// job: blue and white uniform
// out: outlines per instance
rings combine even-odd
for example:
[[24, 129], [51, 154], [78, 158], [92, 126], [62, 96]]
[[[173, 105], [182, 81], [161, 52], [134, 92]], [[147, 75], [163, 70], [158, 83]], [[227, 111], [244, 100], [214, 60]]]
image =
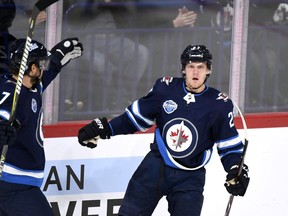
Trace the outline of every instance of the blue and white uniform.
[[[215, 89], [207, 86], [201, 93], [197, 94], [188, 91], [185, 87], [185, 82], [183, 78], [165, 77], [157, 80], [150, 92], [145, 96], [134, 102], [127, 108], [125, 113], [113, 119], [109, 122], [113, 135], [133, 133], [137, 131], [145, 131], [156, 124], [155, 137], [154, 142], [151, 146], [151, 151], [145, 158], [130, 180], [124, 200], [118, 215], [128, 215], [128, 212], [135, 212], [135, 215], [151, 215], [159, 200], [163, 195], [167, 195], [167, 199], [169, 204], [169, 212], [174, 216], [173, 212], [180, 215], [184, 213], [187, 215], [199, 215], [201, 211], [203, 200], [202, 194], [205, 182], [205, 170], [204, 166], [209, 162], [212, 152], [213, 146], [216, 145], [224, 168], [227, 172], [234, 165], [239, 163], [243, 149], [243, 144], [234, 125], [233, 104], [231, 100], [226, 95]], [[198, 191], [197, 195], [191, 192], [191, 198], [187, 194], [188, 199], [186, 205], [184, 202], [180, 205], [175, 205], [176, 192], [181, 190], [190, 191]], [[150, 192], [155, 190], [155, 194]], [[194, 208], [190, 207], [195, 204]]]
[[[128, 107], [123, 115], [110, 121], [113, 135], [122, 134], [126, 134], [137, 131], [146, 131], [155, 124], [157, 125], [155, 133], [155, 146], [152, 145], [152, 149], [158, 149], [165, 160], [165, 163], [169, 166], [186, 170], [192, 170], [200, 168], [207, 164], [211, 156], [214, 144], [216, 144], [225, 170], [228, 171], [232, 165], [236, 164], [240, 159], [243, 149], [243, 144], [234, 125], [233, 104], [231, 100], [224, 94], [213, 88], [206, 86], [205, 90], [197, 95], [186, 91], [184, 79], [180, 78], [165, 77], [156, 81], [156, 83], [148, 95], [136, 101]], [[123, 127], [123, 125], [129, 125], [129, 127]]]
[[[35, 88], [31, 89], [22, 86], [21, 92], [18, 99], [15, 118], [20, 122], [21, 127], [18, 131], [15, 143], [11, 147], [10, 145], [7, 153], [1, 180], [2, 181], [13, 183], [29, 185], [40, 187], [42, 185], [45, 162], [45, 157], [43, 145], [42, 120], [42, 96], [43, 92], [50, 83], [56, 76], [59, 73], [55, 70], [51, 70], [43, 74], [42, 82], [38, 84]], [[11, 75], [4, 75], [1, 83], [0, 84], [0, 118], [8, 120], [10, 117], [11, 108], [13, 103], [13, 98], [15, 89], [16, 81]], [[2, 151], [1, 146], [0, 149]]]
[[[42, 106], [42, 97], [43, 93], [48, 86], [56, 77], [63, 66], [67, 64], [70, 60], [78, 57], [82, 55], [82, 44], [78, 43], [78, 39], [67, 39], [57, 44], [52, 48], [51, 53], [39, 42], [22, 38], [17, 40], [9, 46], [9, 65], [11, 72], [16, 73], [20, 68], [24, 75], [20, 73], [19, 78], [23, 77], [23, 84], [20, 91], [13, 119], [19, 122], [20, 126], [14, 135], [16, 139], [13, 143], [9, 143], [9, 146], [2, 172], [0, 180], [0, 216], [21, 216], [25, 215], [34, 216], [50, 216], [54, 215], [53, 211], [48, 201], [40, 188], [43, 182], [45, 163], [45, 156], [43, 143], [42, 122], [43, 117]], [[5, 136], [13, 136], [6, 133], [8, 120], [10, 120], [14, 97], [14, 92], [20, 89], [17, 82], [12, 74], [3, 75], [0, 81], [0, 116], [1, 124], [5, 126], [1, 128], [1, 138]], [[23, 57], [26, 61], [26, 66], [21, 64]], [[4, 148], [1, 145], [0, 152]], [[4, 141], [0, 144], [6, 145]]]

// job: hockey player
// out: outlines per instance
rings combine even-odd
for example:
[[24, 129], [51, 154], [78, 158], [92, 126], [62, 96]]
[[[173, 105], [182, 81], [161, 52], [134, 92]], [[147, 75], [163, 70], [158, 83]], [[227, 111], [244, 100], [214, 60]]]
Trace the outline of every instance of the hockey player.
[[70, 38], [59, 43], [51, 50], [52, 56], [42, 44], [34, 40], [32, 41], [23, 78], [23, 85], [18, 100], [15, 119], [12, 125], [9, 121], [11, 108], [13, 103], [13, 97], [20, 64], [24, 49], [26, 39], [19, 39], [12, 43], [9, 49], [9, 54], [10, 66], [13, 73], [4, 76], [0, 84], [0, 153], [4, 144], [9, 146], [0, 182], [0, 216], [21, 216], [25, 215], [34, 216], [52, 216], [54, 215], [50, 206], [40, 188], [42, 183], [45, 163], [45, 157], [43, 145], [42, 122], [42, 96], [43, 92], [58, 74], [63, 66], [67, 64], [70, 60], [82, 56], [82, 44], [78, 42], [78, 38]]
[[14, 36], [9, 33], [8, 29], [10, 28], [15, 17], [16, 12], [16, 8], [13, 0], [4, 0], [0, 1], [0, 75], [3, 74], [10, 73], [9, 65], [8, 52], [8, 47], [10, 43], [16, 40]]
[[97, 118], [79, 130], [78, 137], [79, 143], [90, 148], [96, 147], [97, 138], [106, 139], [121, 134], [129, 134], [139, 131], [145, 131], [156, 123], [155, 138], [151, 146], [151, 150], [146, 156], [133, 175], [130, 181], [122, 204], [119, 210], [119, 215], [125, 216], [138, 215], [151, 215], [162, 196], [166, 196], [168, 203], [168, 210], [172, 216], [199, 216], [203, 205], [203, 193], [205, 181], [205, 165], [209, 162], [212, 152], [213, 145], [216, 144], [224, 168], [227, 173], [225, 186], [230, 194], [244, 196], [249, 182], [248, 167], [244, 164], [241, 174], [237, 182], [233, 181], [237, 175], [238, 166], [244, 146], [234, 125], [233, 116], [233, 105], [230, 99], [226, 95], [215, 89], [210, 87], [205, 84], [212, 71], [212, 55], [204, 45], [190, 45], [181, 53], [182, 78], [170, 77], [158, 79], [153, 87], [147, 95], [132, 103], [123, 114], [108, 122], [106, 118]]

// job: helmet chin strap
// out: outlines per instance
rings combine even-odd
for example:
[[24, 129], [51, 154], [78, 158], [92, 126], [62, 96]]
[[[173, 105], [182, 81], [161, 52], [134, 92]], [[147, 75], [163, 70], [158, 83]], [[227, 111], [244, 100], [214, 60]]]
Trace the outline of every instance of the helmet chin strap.
[[188, 86], [186, 80], [186, 75], [184, 69], [182, 72], [182, 76], [185, 81], [185, 88], [190, 92], [194, 93], [197, 91], [194, 91], [200, 88], [204, 85], [205, 87], [205, 84], [209, 77], [211, 73], [210, 70], [206, 75], [206, 77], [203, 83], [199, 87], [195, 88], [193, 88]]
[[211, 73], [207, 73], [206, 76], [205, 81], [204, 79], [204, 84], [205, 84], [209, 77]]
[[196, 90], [200, 89], [203, 85], [204, 87], [203, 91], [205, 89], [205, 85], [206, 79], [205, 80], [202, 84], [195, 88], [188, 86], [185, 78], [184, 77], [185, 81], [185, 87], [189, 92], [194, 93], [201, 93]]

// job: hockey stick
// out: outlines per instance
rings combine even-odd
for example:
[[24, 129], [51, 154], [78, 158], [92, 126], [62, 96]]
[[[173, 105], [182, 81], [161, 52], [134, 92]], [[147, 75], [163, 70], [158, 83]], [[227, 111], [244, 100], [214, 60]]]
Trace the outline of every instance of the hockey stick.
[[[58, 1], [59, 0], [40, 0], [35, 3], [30, 20], [29, 21], [29, 27], [26, 39], [24, 51], [22, 56], [16, 85], [14, 93], [11, 111], [9, 121], [12, 124], [15, 118], [17, 104], [18, 102], [18, 98], [20, 94], [26, 65], [29, 54], [29, 52], [31, 45], [32, 40], [34, 33], [34, 29], [37, 17], [40, 12], [44, 10], [52, 4]], [[8, 145], [4, 145], [2, 151], [0, 161], [0, 180], [2, 179], [1, 178], [4, 166], [4, 163], [6, 159], [6, 155], [8, 150]]]
[[[235, 180], [235, 182], [238, 182], [238, 179], [241, 174], [243, 165], [244, 165], [244, 160], [245, 158], [248, 145], [247, 128], [246, 122], [242, 113], [239, 107], [234, 102], [234, 105], [238, 111], [240, 115], [242, 122], [245, 133], [244, 136], [244, 146], [240, 162], [239, 163], [237, 174], [237, 176]], [[235, 196], [231, 194], [229, 198], [225, 213], [225, 216], [229, 216], [233, 201], [234, 197]]]

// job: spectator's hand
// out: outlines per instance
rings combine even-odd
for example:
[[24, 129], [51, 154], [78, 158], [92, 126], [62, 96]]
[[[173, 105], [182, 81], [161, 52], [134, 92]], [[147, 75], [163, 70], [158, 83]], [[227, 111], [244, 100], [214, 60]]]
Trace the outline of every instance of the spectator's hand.
[[11, 122], [7, 120], [0, 120], [0, 147], [2, 147], [4, 145], [13, 145], [15, 141], [16, 137], [16, 132], [20, 127], [20, 123], [16, 120], [13, 121], [13, 124], [11, 124]]
[[173, 24], [175, 28], [180, 27], [188, 26], [193, 27], [197, 18], [197, 14], [192, 11], [189, 11], [184, 5], [184, 7], [179, 9], [178, 11], [178, 15], [176, 17], [173, 21]]
[[273, 16], [273, 21], [278, 24], [282, 24], [286, 25], [288, 22], [288, 4], [286, 3], [280, 3], [278, 6], [278, 7]]
[[60, 62], [62, 67], [66, 65], [71, 60], [80, 57], [83, 53], [83, 47], [82, 43], [79, 43], [78, 38], [69, 38], [60, 42], [54, 46], [51, 50], [51, 56], [52, 62], [54, 62], [57, 66]]
[[108, 123], [107, 118], [103, 117], [104, 118], [97, 118], [93, 120], [90, 124], [88, 124], [80, 129], [78, 133], [78, 142], [82, 145], [90, 148], [94, 148], [97, 146], [97, 142], [99, 138], [104, 139], [109, 139], [111, 135], [111, 130]]
[[226, 183], [224, 184], [226, 188], [227, 191], [231, 194], [235, 196], [244, 196], [245, 193], [247, 189], [250, 179], [248, 176], [248, 171], [249, 173], [248, 166], [244, 164], [240, 175], [241, 176], [237, 177], [238, 171], [238, 165], [234, 165], [229, 171], [226, 177]]

